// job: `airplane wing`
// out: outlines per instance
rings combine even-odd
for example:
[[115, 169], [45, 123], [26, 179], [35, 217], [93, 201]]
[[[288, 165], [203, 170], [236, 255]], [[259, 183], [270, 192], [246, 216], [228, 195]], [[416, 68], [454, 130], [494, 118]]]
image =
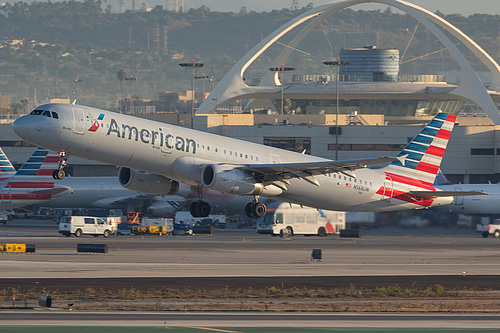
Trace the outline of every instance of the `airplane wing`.
[[483, 195], [487, 195], [489, 194], [481, 191], [410, 191], [410, 193], [418, 196], [430, 198], [441, 197], [462, 196], [470, 196]]
[[351, 177], [356, 177], [352, 171], [357, 169], [364, 168], [369, 165], [385, 163], [389, 163], [397, 160], [398, 158], [384, 157], [372, 159], [361, 159], [337, 161], [312, 162], [304, 163], [285, 163], [263, 164], [255, 164], [245, 165], [238, 167], [242, 170], [256, 174], [256, 177], [264, 182], [283, 182], [287, 183], [287, 179], [296, 178], [305, 180], [315, 185], [319, 186], [319, 182], [313, 176], [337, 172], [343, 173]]

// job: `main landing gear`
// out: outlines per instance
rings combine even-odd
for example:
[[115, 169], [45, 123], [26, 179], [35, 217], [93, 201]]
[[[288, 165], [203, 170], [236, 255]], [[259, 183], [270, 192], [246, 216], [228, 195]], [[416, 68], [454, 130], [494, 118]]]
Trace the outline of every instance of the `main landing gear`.
[[61, 152], [59, 152], [59, 160], [60, 158], [58, 169], [53, 171], [52, 174], [53, 178], [57, 180], [61, 180], [65, 178], [65, 174], [64, 170], [63, 170], [67, 163], [67, 157], [65, 152], [63, 151]]
[[210, 215], [211, 209], [210, 205], [202, 200], [202, 188], [203, 187], [199, 186], [197, 187], [198, 201], [192, 203], [190, 207], [190, 212], [193, 217], [206, 217]]
[[248, 203], [245, 208], [245, 213], [248, 217], [253, 218], [259, 218], [263, 217], [266, 213], [267, 209], [265, 205], [265, 204], [258, 202], [258, 197], [256, 196], [253, 202]]

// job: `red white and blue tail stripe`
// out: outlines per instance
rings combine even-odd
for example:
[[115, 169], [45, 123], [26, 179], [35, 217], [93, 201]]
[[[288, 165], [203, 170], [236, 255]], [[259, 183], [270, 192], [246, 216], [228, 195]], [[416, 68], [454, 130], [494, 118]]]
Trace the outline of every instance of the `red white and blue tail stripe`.
[[0, 181], [5, 180], [13, 176], [16, 172], [15, 168], [13, 166], [10, 161], [1, 148], [0, 149]]
[[59, 162], [59, 158], [57, 153], [42, 148], [38, 148], [25, 163], [21, 167], [16, 174], [16, 176], [46, 176], [52, 178], [52, 172], [58, 168]]
[[62, 185], [55, 184], [54, 180], [51, 173], [58, 168], [59, 160], [57, 153], [40, 148], [38, 148], [33, 154], [14, 175], [0, 184], [0, 210], [4, 210], [17, 208], [68, 195], [73, 192], [72, 188]]
[[390, 165], [383, 169], [387, 177], [396, 182], [431, 190], [438, 171], [452, 131], [457, 116], [444, 113], [439, 113], [401, 152], [398, 156], [398, 161], [394, 161]]

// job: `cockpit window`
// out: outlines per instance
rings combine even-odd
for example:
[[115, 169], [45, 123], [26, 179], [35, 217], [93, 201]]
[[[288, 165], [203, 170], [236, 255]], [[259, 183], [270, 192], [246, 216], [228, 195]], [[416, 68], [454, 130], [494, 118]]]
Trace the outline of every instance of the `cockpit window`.
[[43, 110], [38, 110], [37, 109], [33, 110], [30, 114], [31, 115], [40, 115], [45, 111]]
[[52, 111], [52, 116], [54, 119], [58, 119], [58, 114], [57, 113]]
[[50, 118], [51, 116], [51, 115], [50, 111], [44, 111], [42, 115]]

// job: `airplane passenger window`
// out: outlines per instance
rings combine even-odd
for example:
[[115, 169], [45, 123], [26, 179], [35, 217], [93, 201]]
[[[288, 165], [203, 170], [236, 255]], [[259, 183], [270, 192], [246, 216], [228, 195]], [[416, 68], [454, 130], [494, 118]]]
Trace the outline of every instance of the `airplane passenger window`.
[[56, 112], [52, 112], [52, 116], [54, 119], [58, 119], [58, 114]]
[[258, 157], [256, 157], [256, 161], [258, 161]]
[[207, 148], [208, 152], [210, 149], [210, 147], [208, 145]]
[[218, 148], [215, 148], [215, 152], [218, 152]]
[[46, 117], [50, 117], [49, 118], [51, 117], [50, 111], [44, 111], [42, 115]]
[[244, 157], [243, 156], [242, 152], [241, 154], [240, 152], [240, 158]]
[[224, 154], [226, 154], [226, 150], [224, 150]]
[[248, 159], [248, 155], [245, 155], [245, 159]]

